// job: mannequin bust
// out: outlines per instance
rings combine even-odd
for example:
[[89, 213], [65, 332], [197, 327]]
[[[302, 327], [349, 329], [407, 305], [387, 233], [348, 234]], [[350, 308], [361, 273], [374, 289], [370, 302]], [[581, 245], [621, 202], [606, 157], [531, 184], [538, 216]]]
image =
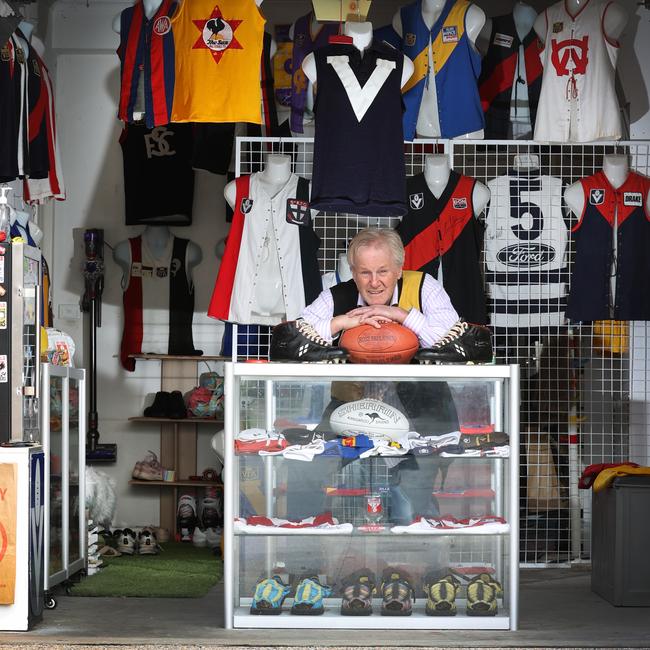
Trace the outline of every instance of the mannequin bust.
[[[629, 14], [622, 6], [612, 1], [607, 7], [603, 17], [603, 30], [606, 37], [610, 40], [617, 41], [621, 35], [629, 19]], [[545, 12], [541, 12], [534, 22], [534, 29], [541, 41], [545, 43], [547, 27]], [[567, 12], [573, 17], [577, 16], [581, 9], [586, 5], [589, 0], [565, 0], [565, 7]]]
[[[431, 83], [434, 78], [433, 66], [430, 64], [429, 82], [425, 88], [417, 123], [417, 135], [425, 137], [440, 137], [439, 129], [438, 108], [435, 83]], [[465, 18], [465, 30], [470, 41], [477, 52], [476, 41], [486, 21], [486, 16], [483, 10], [472, 3], [468, 8]], [[422, 18], [430, 31], [446, 5], [446, 0], [422, 0]], [[402, 38], [403, 30], [400, 10], [394, 14], [392, 24], [394, 29]], [[483, 139], [483, 129], [460, 136], [454, 139]], [[431, 61], [432, 53], [429, 48], [429, 60]]]
[[[432, 154], [425, 157], [424, 176], [428, 186], [434, 196], [439, 199], [446, 187], [449, 180], [450, 172], [449, 157], [445, 154]], [[472, 195], [472, 200], [475, 216], [480, 215], [486, 207], [491, 195], [489, 188], [481, 182], [476, 181]]]
[[[627, 179], [629, 172], [629, 163], [627, 155], [623, 154], [609, 154], [604, 157], [602, 170], [613, 188], [617, 189], [623, 185]], [[564, 193], [564, 199], [566, 204], [572, 213], [579, 218], [582, 214], [585, 206], [585, 199], [582, 184], [578, 181], [567, 187]], [[650, 195], [647, 200], [646, 210], [650, 212]]]
[[[529, 5], [521, 1], [517, 1], [513, 7], [512, 13], [519, 41], [523, 41], [533, 27], [538, 15], [536, 11]], [[492, 30], [492, 19], [488, 17], [480, 33], [477, 41], [480, 45], [483, 52], [487, 51]]]
[[[268, 154], [265, 159], [264, 169], [257, 174], [257, 180], [269, 196], [274, 196], [287, 182], [291, 175], [291, 164], [292, 160], [289, 155], [279, 154]], [[231, 181], [224, 187], [224, 196], [230, 207], [234, 210], [236, 201], [236, 181]]]
[[[347, 21], [344, 26], [344, 34], [351, 37], [353, 41], [353, 45], [362, 53], [369, 47], [372, 42], [373, 36], [372, 24], [369, 22], [353, 22]], [[304, 73], [312, 84], [316, 83], [316, 65], [313, 53], [310, 53], [304, 60], [302, 66]], [[401, 83], [402, 88], [413, 74], [414, 67], [413, 63], [408, 57], [404, 56], [404, 60]]]
[[[146, 226], [141, 236], [143, 241], [153, 256], [157, 258], [162, 257], [173, 235], [170, 231], [167, 226]], [[129, 240], [123, 240], [116, 245], [113, 252], [113, 259], [123, 270], [122, 286], [126, 286], [131, 270], [131, 258]], [[200, 247], [196, 243], [189, 241], [187, 248], [187, 275], [191, 277], [192, 269], [201, 262], [202, 254]]]

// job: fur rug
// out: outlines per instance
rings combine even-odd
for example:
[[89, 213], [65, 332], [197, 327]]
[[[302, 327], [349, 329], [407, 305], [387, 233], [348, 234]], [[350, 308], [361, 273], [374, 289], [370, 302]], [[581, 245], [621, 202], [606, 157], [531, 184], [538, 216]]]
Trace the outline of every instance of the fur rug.
[[116, 481], [104, 472], [96, 470], [91, 466], [86, 466], [86, 479], [85, 483], [86, 491], [86, 507], [89, 518], [104, 528], [110, 528], [114, 517], [117, 502], [116, 489]]

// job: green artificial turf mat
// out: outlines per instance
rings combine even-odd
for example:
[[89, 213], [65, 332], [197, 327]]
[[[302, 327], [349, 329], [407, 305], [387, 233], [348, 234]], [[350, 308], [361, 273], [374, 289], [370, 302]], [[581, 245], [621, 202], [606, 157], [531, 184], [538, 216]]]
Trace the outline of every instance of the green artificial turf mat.
[[116, 557], [103, 557], [103, 565], [99, 572], [85, 578], [71, 588], [70, 593], [75, 596], [111, 597], [202, 597], [222, 578], [222, 560], [214, 556], [212, 549], [195, 547], [191, 544], [170, 542], [163, 545], [163, 549], [158, 555], [123, 555]]

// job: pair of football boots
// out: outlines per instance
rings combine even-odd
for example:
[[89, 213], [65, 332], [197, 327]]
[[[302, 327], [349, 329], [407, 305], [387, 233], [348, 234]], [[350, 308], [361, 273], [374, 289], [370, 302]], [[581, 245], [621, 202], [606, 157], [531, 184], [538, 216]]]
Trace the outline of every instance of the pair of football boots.
[[[321, 337], [307, 321], [300, 319], [277, 325], [273, 330], [270, 346], [270, 361], [289, 361], [329, 363], [345, 363], [349, 354], [342, 348], [333, 345]], [[455, 323], [441, 340], [430, 348], [420, 348], [413, 359], [421, 364], [448, 363], [488, 363], [492, 361], [493, 355], [490, 331], [486, 326], [468, 323], [462, 319]]]

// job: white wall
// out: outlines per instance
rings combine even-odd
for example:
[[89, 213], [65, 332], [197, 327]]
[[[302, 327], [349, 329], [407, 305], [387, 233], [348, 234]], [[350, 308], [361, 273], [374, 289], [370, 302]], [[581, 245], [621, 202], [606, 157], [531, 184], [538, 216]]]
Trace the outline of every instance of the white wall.
[[[78, 304], [83, 285], [80, 270], [83, 258], [82, 233], [84, 228], [104, 228], [106, 242], [111, 245], [137, 233], [141, 229], [124, 227], [122, 162], [118, 139], [121, 126], [116, 117], [119, 68], [115, 50], [119, 40], [110, 27], [114, 16], [131, 2], [66, 0], [54, 2], [46, 21], [39, 11], [41, 37], [47, 28], [48, 62], [55, 82], [60, 146], [68, 199], [42, 212], [47, 239], [45, 248], [53, 275], [53, 292], [56, 326], [70, 333], [78, 343], [78, 360], [84, 364], [84, 319], [66, 320], [57, 317], [61, 306]], [[158, 389], [158, 364], [140, 362], [134, 373], [124, 372], [117, 357], [121, 334], [121, 301], [120, 272], [106, 249], [106, 287], [103, 299], [103, 327], [99, 330], [98, 371], [98, 401], [101, 441], [118, 443], [118, 463], [101, 468], [116, 478], [119, 498], [116, 525], [158, 523], [157, 489], [131, 488], [127, 485], [135, 461], [142, 458], [148, 449], [159, 451], [158, 428], [128, 423], [126, 417], [141, 414], [146, 395]], [[214, 247], [227, 231], [224, 220], [223, 177], [197, 172], [193, 226], [175, 231], [201, 245], [204, 259], [195, 272], [196, 297], [195, 344], [207, 354], [218, 354], [222, 326], [205, 316], [217, 269]], [[649, 58], [650, 13], [631, 0], [622, 0], [634, 17], [623, 39], [620, 74], [626, 96], [632, 101], [633, 134], [645, 138], [650, 131], [647, 90], [650, 67], [639, 64]], [[270, 23], [289, 22], [309, 9], [309, 0], [266, 0], [263, 7]], [[375, 0], [370, 17], [376, 27], [388, 23], [397, 7], [405, 3], [394, 0]], [[200, 429], [198, 470], [210, 465], [213, 457], [209, 447], [210, 430]], [[478, 2], [492, 15], [506, 12], [512, 3], [507, 1], [493, 2]], [[531, 2], [538, 10], [551, 3]]]

